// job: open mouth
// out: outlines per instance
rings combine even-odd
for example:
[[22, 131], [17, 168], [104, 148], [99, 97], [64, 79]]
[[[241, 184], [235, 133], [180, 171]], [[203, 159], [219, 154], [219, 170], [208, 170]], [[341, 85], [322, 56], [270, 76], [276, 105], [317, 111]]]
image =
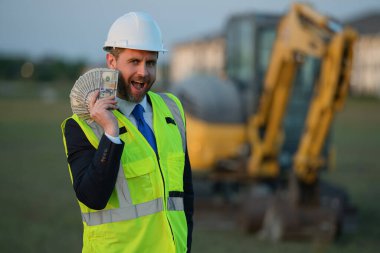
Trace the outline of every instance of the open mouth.
[[143, 89], [145, 85], [145, 84], [144, 82], [136, 81], [131, 81], [132, 86], [137, 90], [139, 91], [143, 90]]

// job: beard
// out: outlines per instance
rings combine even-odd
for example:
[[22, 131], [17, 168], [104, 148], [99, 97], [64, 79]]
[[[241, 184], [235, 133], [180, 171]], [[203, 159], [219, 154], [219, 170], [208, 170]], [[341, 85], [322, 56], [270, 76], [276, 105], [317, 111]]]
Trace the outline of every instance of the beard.
[[140, 82], [145, 82], [144, 86], [141, 90], [140, 92], [136, 93], [133, 92], [134, 87], [132, 87], [132, 81], [128, 82], [126, 82], [122, 75], [119, 75], [118, 83], [117, 92], [118, 97], [134, 103], [139, 103], [142, 101], [146, 94], [150, 89], [153, 83], [151, 80], [146, 81], [144, 80], [136, 80]]

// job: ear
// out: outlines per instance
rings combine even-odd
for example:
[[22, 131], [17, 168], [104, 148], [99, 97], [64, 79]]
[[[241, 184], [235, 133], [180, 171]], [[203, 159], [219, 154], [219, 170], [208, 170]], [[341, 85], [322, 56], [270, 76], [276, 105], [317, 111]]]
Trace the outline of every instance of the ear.
[[117, 60], [116, 60], [115, 56], [109, 53], [107, 53], [106, 58], [107, 66], [111, 69], [116, 69], [117, 64]]

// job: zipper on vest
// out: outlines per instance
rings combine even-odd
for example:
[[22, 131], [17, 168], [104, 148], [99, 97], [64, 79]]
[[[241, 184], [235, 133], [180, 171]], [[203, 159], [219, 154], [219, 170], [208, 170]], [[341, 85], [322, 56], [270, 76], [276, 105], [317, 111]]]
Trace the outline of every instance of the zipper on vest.
[[173, 231], [169, 218], [167, 216], [167, 203], [168, 197], [166, 196], [165, 181], [162, 170], [160, 165], [160, 161], [158, 153], [156, 153], [157, 163], [158, 163], [159, 169], [161, 176], [163, 184], [164, 192], [164, 205], [165, 215], [168, 222], [172, 237], [173, 242], [175, 243], [174, 235]]
[[[167, 205], [168, 197], [166, 193], [165, 180], [160, 163], [160, 158], [158, 152], [158, 147], [157, 138], [156, 141], [157, 153], [155, 152], [148, 142], [147, 142], [149, 146], [156, 155], [157, 161], [157, 162], [161, 176], [164, 190], [164, 208], [165, 216], [168, 222], [173, 241], [175, 247], [175, 240], [173, 230], [169, 219], [167, 215]], [[152, 119], [152, 131], [154, 128], [155, 123]], [[152, 106], [152, 111], [154, 111], [153, 108], [153, 103]], [[149, 100], [149, 95], [148, 98]]]

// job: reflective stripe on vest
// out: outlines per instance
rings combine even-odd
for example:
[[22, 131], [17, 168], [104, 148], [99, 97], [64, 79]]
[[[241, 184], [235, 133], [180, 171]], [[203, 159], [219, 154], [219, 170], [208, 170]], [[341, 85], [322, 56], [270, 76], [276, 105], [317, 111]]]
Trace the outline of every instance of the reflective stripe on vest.
[[180, 111], [177, 104], [176, 105], [175, 101], [166, 94], [164, 93], [158, 93], [162, 98], [166, 104], [173, 116], [177, 126], [181, 135], [182, 142], [182, 146], [184, 151], [186, 150], [185, 125]]
[[183, 197], [168, 197], [167, 205], [167, 209], [170, 211], [182, 211], [184, 210], [184, 206]]
[[[163, 211], [163, 202], [162, 198], [157, 198], [157, 199], [147, 202], [135, 205], [130, 205], [125, 207], [121, 207], [117, 209], [103, 210], [97, 211], [99, 212], [82, 213], [82, 219], [87, 225], [92, 226], [101, 224], [121, 221], [135, 219], [147, 215], [153, 214], [158, 212]], [[170, 211], [184, 211], [183, 197], [168, 197], [167, 208]]]
[[135, 219], [147, 215], [153, 214], [159, 212], [163, 210], [163, 202], [162, 198], [158, 198], [151, 201], [135, 205], [130, 205], [125, 207], [121, 207], [117, 209], [103, 210], [96, 212], [86, 213], [82, 213], [83, 220], [86, 224], [90, 226], [97, 225], [114, 222]]

